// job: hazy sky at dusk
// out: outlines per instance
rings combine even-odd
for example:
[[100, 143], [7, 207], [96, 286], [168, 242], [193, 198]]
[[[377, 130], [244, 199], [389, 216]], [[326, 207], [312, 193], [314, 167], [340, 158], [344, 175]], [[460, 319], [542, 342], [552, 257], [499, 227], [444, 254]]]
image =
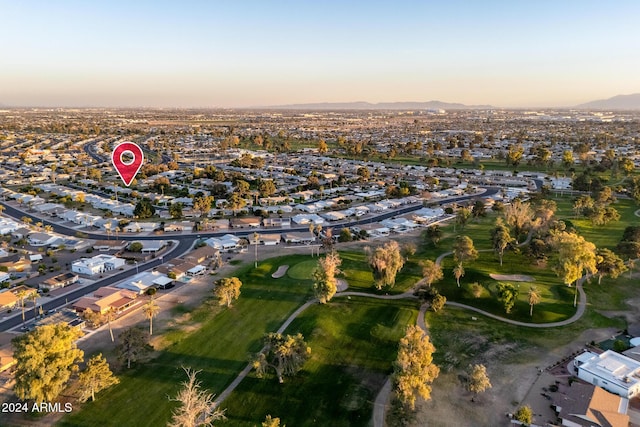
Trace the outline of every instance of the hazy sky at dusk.
[[502, 106], [566, 106], [615, 95], [640, 92], [640, 1], [633, 1], [332, 1], [106, 1], [30, 1], [0, 0], [0, 104], [10, 105], [49, 106], [176, 106], [233, 107], [311, 102], [367, 101], [371, 102], [436, 100]]

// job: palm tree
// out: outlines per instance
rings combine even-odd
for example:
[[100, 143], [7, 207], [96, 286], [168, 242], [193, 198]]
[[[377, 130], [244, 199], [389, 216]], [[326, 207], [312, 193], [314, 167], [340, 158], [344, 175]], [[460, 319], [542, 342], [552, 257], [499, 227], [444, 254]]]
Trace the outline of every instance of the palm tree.
[[158, 313], [160, 308], [153, 298], [153, 296], [152, 296], [148, 303], [144, 305], [143, 310], [145, 316], [149, 319], [150, 323], [150, 335], [152, 335], [153, 327], [152, 329], [153, 321], [153, 317], [155, 317]]
[[34, 291], [30, 295], [33, 302], [34, 308], [34, 320], [37, 316], [37, 301], [38, 293]]
[[108, 236], [108, 240], [110, 240], [110, 235], [111, 233], [112, 223], [109, 221], [104, 224], [104, 227], [106, 231]]
[[458, 264], [453, 268], [453, 273], [455, 277], [457, 282], [457, 286], [460, 287], [460, 278], [464, 276], [465, 273], [462, 263]]
[[22, 312], [22, 316], [23, 324], [25, 323], [25, 298], [27, 297], [27, 293], [26, 289], [22, 289], [18, 292], [17, 292], [16, 296], [20, 302]]
[[115, 313], [113, 309], [114, 308], [109, 308], [109, 310], [105, 312], [104, 316], [108, 324], [108, 326], [112, 342], [114, 342], [114, 337], [111, 324], [111, 321], [115, 319]]
[[48, 224], [44, 226], [44, 230], [49, 233], [53, 231], [53, 226]]
[[23, 216], [21, 219], [28, 227], [33, 221], [33, 219], [32, 218], [27, 216]]
[[528, 294], [528, 302], [530, 305], [530, 316], [532, 316], [533, 309], [534, 305], [539, 303], [541, 298], [539, 293], [536, 288], [532, 286], [529, 291]]

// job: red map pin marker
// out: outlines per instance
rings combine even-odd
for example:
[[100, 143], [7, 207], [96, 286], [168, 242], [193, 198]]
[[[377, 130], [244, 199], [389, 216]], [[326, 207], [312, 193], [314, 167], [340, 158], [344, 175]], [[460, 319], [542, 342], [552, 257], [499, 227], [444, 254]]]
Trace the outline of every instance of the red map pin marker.
[[[128, 187], [136, 176], [142, 165], [144, 160], [144, 155], [142, 149], [137, 144], [130, 142], [123, 142], [114, 148], [112, 155], [112, 162], [119, 175], [126, 186]], [[123, 161], [122, 157], [125, 153], [129, 153], [133, 158], [133, 160], [127, 163]]]

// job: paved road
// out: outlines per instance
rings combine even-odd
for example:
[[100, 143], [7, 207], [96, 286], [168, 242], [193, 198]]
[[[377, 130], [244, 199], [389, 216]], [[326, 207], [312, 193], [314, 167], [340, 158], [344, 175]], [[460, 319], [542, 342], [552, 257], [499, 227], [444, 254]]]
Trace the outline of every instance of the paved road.
[[[86, 286], [83, 286], [71, 292], [49, 300], [41, 305], [43, 310], [48, 310], [57, 309], [67, 304], [67, 301], [73, 301], [85, 295], [93, 292], [101, 287], [111, 285], [132, 276], [137, 273], [131, 269], [108, 277]], [[174, 246], [160, 258], [154, 259], [143, 264], [138, 265], [138, 271], [144, 271], [152, 269], [160, 265], [165, 260], [185, 254], [192, 247], [192, 242], [187, 240], [183, 240]], [[5, 331], [14, 328], [22, 323], [22, 316], [15, 316], [0, 322], [0, 331]], [[35, 314], [33, 310], [25, 311], [25, 317], [27, 322], [35, 318]]]

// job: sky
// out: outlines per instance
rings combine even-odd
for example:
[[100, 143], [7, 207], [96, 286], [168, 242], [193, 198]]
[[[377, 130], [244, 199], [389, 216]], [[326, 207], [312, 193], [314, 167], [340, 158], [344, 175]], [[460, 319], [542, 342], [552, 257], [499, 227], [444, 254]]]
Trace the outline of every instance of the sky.
[[439, 101], [512, 107], [563, 107], [617, 95], [640, 93], [640, 2], [635, 0], [606, 2], [585, 0], [448, 1], [251, 0], [183, 1], [70, 1], [0, 0], [0, 104], [7, 106], [204, 107], [244, 107], [323, 102], [350, 102]]

